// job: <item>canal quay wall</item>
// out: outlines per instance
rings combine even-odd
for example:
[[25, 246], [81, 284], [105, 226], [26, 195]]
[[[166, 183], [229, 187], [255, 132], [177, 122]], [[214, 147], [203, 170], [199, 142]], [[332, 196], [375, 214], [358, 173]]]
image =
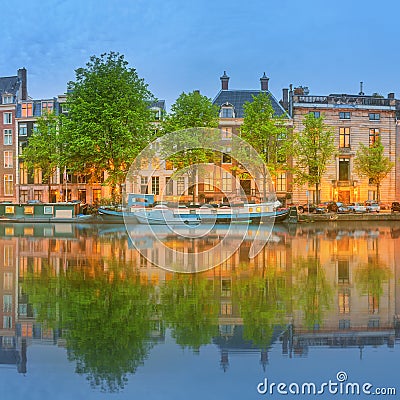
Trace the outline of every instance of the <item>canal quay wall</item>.
[[346, 214], [327, 213], [325, 214], [298, 214], [298, 222], [315, 222], [326, 221], [328, 222], [333, 220], [336, 221], [400, 221], [400, 213], [368, 213]]

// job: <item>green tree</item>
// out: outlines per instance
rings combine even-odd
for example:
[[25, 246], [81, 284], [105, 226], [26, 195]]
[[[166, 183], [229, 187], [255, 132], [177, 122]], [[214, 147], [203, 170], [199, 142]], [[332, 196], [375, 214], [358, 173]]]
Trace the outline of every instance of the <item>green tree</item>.
[[129, 67], [123, 56], [118, 53], [111, 52], [98, 57], [92, 56], [84, 68], [76, 69], [76, 80], [68, 83], [67, 103], [68, 113], [63, 122], [63, 160], [70, 170], [82, 173], [87, 173], [95, 171], [105, 171], [108, 175], [106, 182], [111, 186], [111, 195], [114, 200], [121, 191], [121, 186], [132, 162], [137, 155], [152, 139], [154, 132], [150, 123], [151, 117], [150, 102], [153, 98], [143, 79], [139, 78], [135, 69]]
[[99, 262], [88, 274], [88, 268], [76, 266], [65, 270], [61, 269], [59, 274], [55, 275], [55, 267], [44, 260], [40, 275], [33, 274], [26, 276], [22, 286], [23, 292], [27, 294], [36, 312], [36, 320], [46, 326], [63, 332], [67, 347], [69, 360], [76, 362], [76, 373], [84, 375], [92, 386], [107, 392], [116, 392], [124, 388], [128, 374], [134, 374], [137, 368], [142, 365], [154, 343], [151, 339], [155, 319], [157, 318], [154, 289], [151, 285], [141, 285], [139, 276], [132, 266], [114, 259], [107, 259], [107, 269]]
[[197, 274], [190, 275], [186, 274], [175, 274], [173, 279], [165, 283], [161, 293], [161, 305], [162, 316], [167, 326], [172, 329], [172, 335], [180, 346], [190, 348], [197, 352], [202, 345], [206, 345], [211, 343], [213, 337], [218, 335], [218, 317], [219, 305], [214, 296], [214, 292], [212, 282]]
[[205, 142], [210, 143], [217, 141], [216, 131], [212, 129], [202, 130], [190, 129], [193, 128], [217, 128], [219, 120], [219, 111], [218, 106], [213, 104], [211, 100], [197, 91], [187, 93], [182, 93], [171, 107], [171, 112], [167, 114], [162, 124], [162, 128], [165, 133], [177, 132], [171, 139], [173, 141], [169, 144], [167, 140], [163, 141], [164, 149], [164, 153], [171, 154], [171, 149], [183, 147], [182, 144], [189, 145], [190, 150], [178, 151], [168, 158], [176, 168], [184, 169], [189, 176], [190, 184], [190, 190], [195, 202], [195, 186], [198, 169], [195, 165], [206, 163], [213, 159], [214, 155], [211, 151], [205, 148]]
[[301, 185], [306, 184], [311, 185], [315, 185], [316, 195], [316, 203], [320, 202], [320, 194], [319, 194], [322, 177], [326, 170], [327, 164], [335, 154], [336, 150], [334, 142], [334, 134], [332, 128], [328, 126], [324, 123], [323, 117], [316, 118], [310, 113], [305, 116], [303, 120], [304, 129], [300, 132], [294, 134], [290, 146], [290, 150], [294, 157], [294, 161], [295, 165], [293, 169], [296, 182]]
[[51, 201], [50, 193], [51, 191], [51, 179], [60, 164], [60, 151], [59, 128], [59, 117], [52, 113], [47, 113], [37, 119], [37, 128], [34, 132], [28, 139], [28, 145], [24, 148], [20, 157], [23, 161], [24, 167], [31, 171], [34, 169], [40, 169], [42, 173], [42, 180], [48, 183], [48, 201]]
[[267, 177], [268, 173], [275, 175], [280, 171], [285, 170], [286, 157], [285, 148], [283, 144], [287, 134], [286, 121], [285, 116], [277, 116], [271, 102], [270, 95], [262, 91], [259, 95], [253, 97], [253, 101], [244, 103], [244, 121], [241, 127], [241, 138], [250, 143], [259, 154], [263, 161], [262, 169], [261, 173], [263, 177], [263, 192], [264, 202], [266, 199], [266, 195]]
[[380, 187], [383, 180], [389, 173], [392, 169], [394, 165], [387, 156], [384, 155], [384, 146], [379, 139], [374, 142], [372, 146], [367, 146], [361, 143], [354, 160], [354, 167], [357, 174], [368, 178], [376, 185], [377, 193], [377, 200], [380, 201]]

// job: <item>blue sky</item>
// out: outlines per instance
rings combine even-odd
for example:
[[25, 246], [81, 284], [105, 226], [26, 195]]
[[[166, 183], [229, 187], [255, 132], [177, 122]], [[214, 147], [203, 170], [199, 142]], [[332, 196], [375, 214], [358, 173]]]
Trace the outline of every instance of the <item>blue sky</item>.
[[150, 90], [160, 99], [166, 99], [168, 108], [181, 92], [197, 89], [212, 99], [220, 88], [219, 78], [225, 69], [230, 77], [230, 89], [259, 89], [259, 79], [264, 71], [270, 79], [270, 89], [277, 99], [281, 99], [281, 89], [291, 84], [309, 86], [311, 94], [346, 93], [358, 93], [360, 80], [364, 82], [364, 92], [368, 94], [376, 92], [386, 95], [392, 91], [400, 98], [398, 67], [400, 54], [398, 50], [400, 3], [396, 0], [380, 2], [362, 0], [326, 2], [318, 0], [238, 1], [124, 0], [21, 0], [18, 4], [11, 2], [2, 3], [3, 28], [0, 43], [0, 76], [15, 75], [18, 68], [25, 66], [28, 71], [28, 93], [35, 98], [52, 97], [65, 92], [67, 81], [75, 79], [74, 69], [85, 65], [91, 55], [99, 55], [112, 50], [124, 54], [127, 61], [149, 85]]

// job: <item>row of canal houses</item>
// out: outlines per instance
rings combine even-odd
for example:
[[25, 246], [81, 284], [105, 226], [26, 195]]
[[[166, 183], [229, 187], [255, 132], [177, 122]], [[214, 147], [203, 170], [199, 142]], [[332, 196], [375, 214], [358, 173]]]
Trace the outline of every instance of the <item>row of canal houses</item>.
[[[220, 107], [220, 127], [224, 139], [229, 141], [232, 134], [239, 134], [244, 116], [244, 103], [253, 101], [253, 97], [262, 92], [269, 93], [276, 116], [286, 116], [287, 126], [297, 132], [304, 128], [302, 121], [306, 114], [313, 113], [316, 117], [324, 116], [326, 124], [334, 129], [337, 154], [329, 164], [322, 181], [320, 197], [322, 201], [333, 200], [347, 202], [352, 202], [377, 199], [376, 187], [368, 179], [357, 176], [354, 170], [354, 158], [360, 143], [370, 146], [379, 136], [385, 148], [385, 154], [396, 165], [381, 184], [381, 200], [386, 203], [400, 198], [400, 150], [399, 129], [400, 101], [395, 99], [394, 93], [389, 93], [386, 97], [378, 94], [365, 95], [361, 82], [359, 94], [354, 95], [344, 94], [310, 95], [307, 87], [283, 88], [280, 101], [269, 90], [269, 78], [264, 74], [260, 79], [259, 90], [238, 90], [229, 88], [229, 78], [225, 72], [220, 78], [221, 86], [212, 102]], [[19, 157], [35, 127], [36, 120], [45, 112], [65, 113], [66, 94], [49, 99], [32, 99], [27, 93], [27, 70], [21, 67], [15, 76], [0, 77], [0, 128], [3, 138], [0, 142], [0, 185], [0, 201], [9, 201], [23, 203], [29, 200], [52, 201], [79, 200], [90, 204], [109, 196], [109, 189], [100, 182], [87, 182], [85, 175], [73, 175], [60, 170], [53, 178], [49, 197], [47, 183], [42, 181], [40, 170], [29, 175]], [[230, 157], [222, 157], [220, 171], [208, 176], [208, 184], [203, 185], [202, 194], [204, 201], [222, 201], [235, 197], [237, 190], [230, 180], [230, 173], [224, 176], [224, 170], [229, 171]], [[295, 185], [290, 174], [283, 171], [272, 178], [276, 195], [285, 204], [311, 201], [316, 198], [315, 188]], [[161, 194], [169, 181], [173, 172], [165, 162], [161, 167], [150, 175], [144, 172], [136, 187], [130, 189], [143, 193]], [[188, 186], [187, 177], [181, 177], [166, 191], [172, 201]], [[239, 183], [249, 199], [254, 201], [259, 195], [249, 180], [243, 179]], [[165, 113], [165, 101], [159, 101], [152, 106], [157, 120]]]

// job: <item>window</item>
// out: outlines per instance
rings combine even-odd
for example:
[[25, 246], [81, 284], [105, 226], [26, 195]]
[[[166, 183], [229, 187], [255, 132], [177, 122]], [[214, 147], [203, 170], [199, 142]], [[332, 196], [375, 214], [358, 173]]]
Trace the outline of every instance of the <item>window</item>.
[[[42, 201], [42, 190], [34, 190], [34, 199], [37, 200]], [[68, 193], [70, 194], [70, 190]]]
[[53, 111], [53, 102], [51, 101], [46, 101], [42, 102], [42, 115], [46, 113], [52, 113]]
[[221, 118], [234, 118], [234, 110], [232, 106], [226, 106], [221, 108], [220, 115]]
[[281, 192], [286, 191], [286, 173], [278, 173], [276, 180], [276, 191]]
[[380, 121], [380, 113], [369, 113], [369, 120], [372, 121]]
[[12, 290], [13, 288], [13, 273], [11, 272], [5, 272], [3, 276], [4, 281], [3, 282], [3, 289], [6, 290]]
[[13, 97], [14, 96], [10, 95], [5, 94], [4, 96], [3, 94], [3, 104], [12, 104], [13, 102]]
[[230, 154], [231, 152], [231, 148], [226, 147], [223, 149], [222, 158], [222, 163], [232, 163], [232, 159]]
[[204, 191], [206, 192], [210, 192], [214, 191], [214, 183], [213, 172], [207, 172], [209, 173], [205, 173], [204, 180]]
[[12, 327], [12, 317], [10, 316], [3, 316], [3, 329], [11, 329]]
[[232, 313], [232, 304], [230, 303], [222, 303], [221, 306], [221, 315], [231, 315]]
[[339, 320], [339, 329], [343, 330], [346, 329], [350, 329], [351, 325], [350, 324], [350, 320]]
[[311, 111], [310, 114], [311, 114], [315, 117], [313, 118], [320, 118], [320, 112], [318, 111]]
[[159, 195], [159, 177], [152, 177], [152, 193], [158, 195]]
[[165, 180], [165, 184], [166, 190], [165, 188], [166, 195], [171, 196], [173, 195], [173, 181], [170, 177], [166, 177]]
[[379, 297], [376, 295], [372, 295], [370, 292], [368, 295], [368, 313], [371, 314], [375, 314], [379, 312]]
[[372, 147], [375, 143], [378, 139], [379, 141], [380, 132], [379, 128], [370, 128], [369, 131], [369, 146]]
[[4, 168], [13, 168], [13, 152], [11, 151], [4, 151]]
[[350, 146], [350, 128], [346, 127], [347, 128], [339, 128], [339, 147], [342, 148], [349, 148]]
[[31, 117], [33, 114], [33, 104], [31, 103], [23, 103], [22, 105], [21, 112], [21, 116], [24, 117]]
[[340, 284], [349, 283], [349, 260], [339, 260], [338, 263], [338, 283]]
[[340, 158], [339, 161], [339, 181], [348, 181], [350, 176], [350, 160], [347, 158]]
[[13, 191], [13, 175], [11, 174], [5, 174], [4, 177], [4, 195], [7, 196], [13, 196], [14, 192]]
[[27, 124], [19, 124], [19, 135], [22, 136], [27, 136]]
[[350, 300], [350, 294], [349, 290], [340, 290], [338, 294], [338, 301], [339, 313], [342, 314], [348, 314], [350, 311], [350, 303], [349, 298]]
[[3, 123], [6, 124], [12, 124], [12, 113], [10, 112], [5, 112], [3, 115]]
[[222, 139], [231, 139], [232, 137], [232, 127], [223, 127], [222, 129], [221, 127], [222, 135]]
[[351, 116], [350, 112], [339, 112], [339, 118], [342, 119], [350, 119], [350, 114]]
[[4, 145], [12, 145], [12, 129], [6, 129], [4, 130], [3, 141]]
[[232, 190], [232, 175], [228, 172], [222, 172], [222, 191], [225, 192], [231, 192]]
[[4, 261], [4, 267], [9, 267], [13, 265], [13, 256], [14, 252], [13, 250], [13, 246], [8, 245], [4, 247], [4, 251], [3, 255]]
[[3, 295], [3, 312], [8, 313], [12, 312], [12, 295], [5, 294], [7, 295]]
[[185, 190], [185, 181], [184, 177], [179, 177], [177, 180], [177, 194], [180, 195], [184, 194]]
[[149, 178], [141, 176], [141, 193], [143, 194], [147, 194], [148, 184], [148, 179]]

